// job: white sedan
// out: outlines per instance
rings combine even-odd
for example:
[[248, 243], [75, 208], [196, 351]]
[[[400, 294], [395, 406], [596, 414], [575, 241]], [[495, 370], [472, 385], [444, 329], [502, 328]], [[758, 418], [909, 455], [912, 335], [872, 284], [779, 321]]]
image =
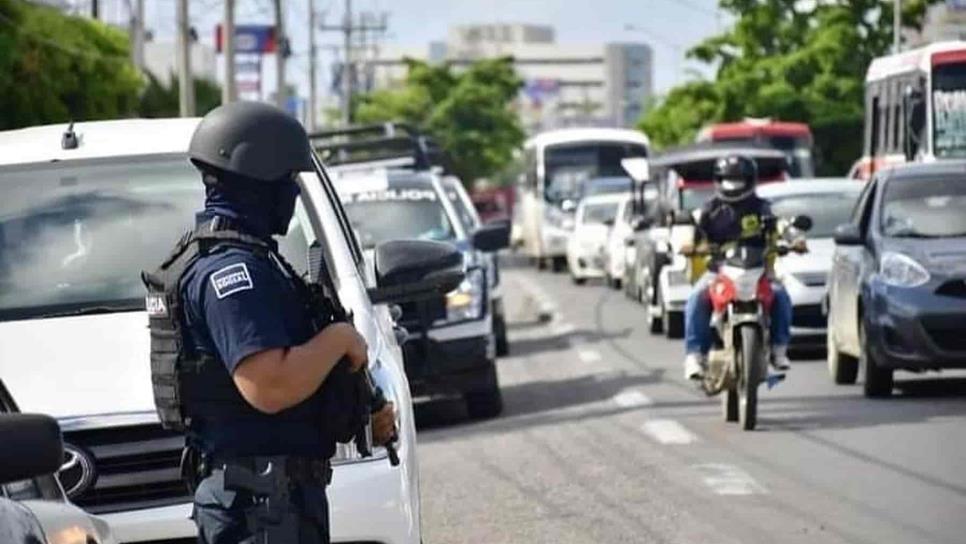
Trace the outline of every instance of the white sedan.
[[630, 198], [625, 194], [603, 194], [588, 197], [582, 200], [576, 209], [574, 230], [569, 238], [567, 249], [567, 261], [570, 274], [575, 283], [580, 284], [591, 278], [605, 277], [605, 255], [609, 234], [622, 204]]
[[833, 234], [837, 226], [848, 221], [852, 209], [863, 186], [861, 182], [844, 179], [803, 179], [788, 183], [767, 184], [759, 187], [757, 192], [760, 197], [771, 202], [773, 214], [780, 217], [809, 216], [814, 223], [807, 235], [809, 252], [804, 254], [791, 253], [779, 259], [776, 265], [776, 273], [789, 293], [793, 304], [792, 347], [809, 348], [825, 348], [827, 320], [822, 306], [827, 293], [827, 278], [832, 265], [832, 255], [834, 248]]

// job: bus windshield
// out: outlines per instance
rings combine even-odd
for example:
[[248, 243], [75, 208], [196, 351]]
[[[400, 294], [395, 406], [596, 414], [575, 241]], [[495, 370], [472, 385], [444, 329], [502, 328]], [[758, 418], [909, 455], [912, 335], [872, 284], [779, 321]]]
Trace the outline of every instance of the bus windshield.
[[966, 63], [937, 64], [933, 69], [932, 95], [934, 151], [936, 157], [944, 158], [955, 157], [966, 157]]
[[569, 199], [579, 199], [583, 191], [583, 186], [589, 179], [605, 177], [627, 176], [621, 165], [621, 159], [632, 157], [647, 157], [647, 150], [645, 146], [637, 143], [614, 142], [594, 143], [583, 142], [572, 144], [563, 144], [548, 147], [545, 152], [545, 189], [544, 194], [547, 201], [556, 203]]

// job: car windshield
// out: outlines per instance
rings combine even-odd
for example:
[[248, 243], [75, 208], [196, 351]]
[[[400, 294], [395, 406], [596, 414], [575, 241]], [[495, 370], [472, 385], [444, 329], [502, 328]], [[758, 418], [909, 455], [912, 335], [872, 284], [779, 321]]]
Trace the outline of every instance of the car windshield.
[[848, 222], [851, 211], [859, 194], [858, 190], [831, 193], [824, 193], [802, 194], [779, 197], [770, 199], [773, 214], [779, 217], [791, 218], [800, 215], [805, 215], [811, 218], [813, 225], [807, 236], [813, 238], [828, 238], [832, 237], [837, 226]]
[[966, 236], [966, 216], [963, 212], [966, 208], [966, 180], [959, 178], [947, 178], [935, 180], [922, 180], [894, 181], [887, 184], [883, 199], [881, 222], [883, 232], [886, 236], [906, 238], [938, 238]]
[[590, 179], [602, 177], [622, 177], [626, 175], [621, 164], [622, 159], [630, 157], [647, 157], [647, 150], [643, 145], [632, 143], [611, 142], [607, 143], [583, 143], [549, 146], [545, 152], [545, 198], [553, 203], [569, 199], [578, 199], [583, 191], [583, 185]]
[[682, 188], [680, 191], [680, 200], [681, 208], [685, 210], [694, 210], [699, 208], [714, 196], [714, 188], [711, 184], [705, 187], [694, 187]]
[[473, 231], [476, 227], [476, 220], [473, 214], [459, 194], [456, 189], [447, 189], [445, 192], [456, 213], [457, 217], [464, 232], [469, 233]]
[[933, 109], [933, 122], [935, 155], [939, 157], [966, 157], [966, 63], [949, 63], [935, 66], [933, 70], [932, 95]]
[[404, 239], [443, 241], [455, 241], [456, 235], [445, 208], [433, 188], [394, 188], [386, 190], [361, 192], [343, 195], [343, 202], [351, 223], [358, 234], [361, 244], [367, 249], [386, 241]]
[[603, 194], [628, 193], [632, 191], [632, 183], [629, 177], [617, 177], [615, 178], [600, 178], [591, 180], [584, 185], [583, 192], [583, 197]]
[[618, 203], [598, 203], [584, 205], [581, 223], [586, 224], [602, 224], [607, 221], [613, 221], [616, 217], [617, 212], [619, 205]]
[[[195, 212], [202, 208], [204, 196], [198, 173], [184, 157], [168, 156], [161, 158], [130, 158], [54, 164], [0, 172], [0, 189], [5, 197], [0, 201], [0, 320], [26, 319], [52, 316], [142, 310], [145, 291], [139, 275], [141, 271], [156, 268], [193, 223]], [[286, 257], [298, 268], [304, 269], [307, 258], [307, 248], [300, 228], [294, 228], [281, 244]]]

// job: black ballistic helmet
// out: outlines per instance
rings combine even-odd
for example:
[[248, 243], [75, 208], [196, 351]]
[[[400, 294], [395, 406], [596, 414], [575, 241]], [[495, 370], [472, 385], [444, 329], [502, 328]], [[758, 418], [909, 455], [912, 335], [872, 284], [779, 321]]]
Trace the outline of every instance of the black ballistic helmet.
[[312, 170], [310, 145], [306, 132], [297, 120], [276, 107], [259, 102], [241, 101], [220, 106], [205, 115], [193, 134], [187, 153], [191, 161], [201, 172], [215, 174], [221, 172], [257, 181], [270, 182], [281, 180], [290, 180], [293, 172]]
[[720, 157], [715, 163], [713, 177], [717, 194], [721, 199], [730, 202], [743, 200], [753, 194], [756, 186], [758, 175], [755, 161], [747, 157], [739, 155]]

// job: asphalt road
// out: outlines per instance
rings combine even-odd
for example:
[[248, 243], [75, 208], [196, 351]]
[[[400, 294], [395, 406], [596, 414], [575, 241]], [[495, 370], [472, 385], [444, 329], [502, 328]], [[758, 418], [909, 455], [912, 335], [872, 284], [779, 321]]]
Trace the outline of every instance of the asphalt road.
[[[507, 269], [504, 276], [512, 355], [498, 362], [506, 409], [500, 418], [483, 422], [468, 421], [460, 402], [435, 402], [418, 406], [424, 539], [428, 544], [527, 542], [580, 543], [603, 542], [679, 543], [966, 543], [966, 379], [963, 374], [897, 374], [898, 392], [891, 400], [865, 400], [859, 386], [834, 386], [828, 378], [824, 360], [796, 360], [788, 381], [760, 396], [758, 431], [744, 432], [722, 420], [718, 398], [709, 399], [681, 378], [682, 345], [648, 333], [642, 307], [599, 284], [576, 287], [567, 276], [520, 267]], [[552, 319], [539, 321], [541, 311]]]

